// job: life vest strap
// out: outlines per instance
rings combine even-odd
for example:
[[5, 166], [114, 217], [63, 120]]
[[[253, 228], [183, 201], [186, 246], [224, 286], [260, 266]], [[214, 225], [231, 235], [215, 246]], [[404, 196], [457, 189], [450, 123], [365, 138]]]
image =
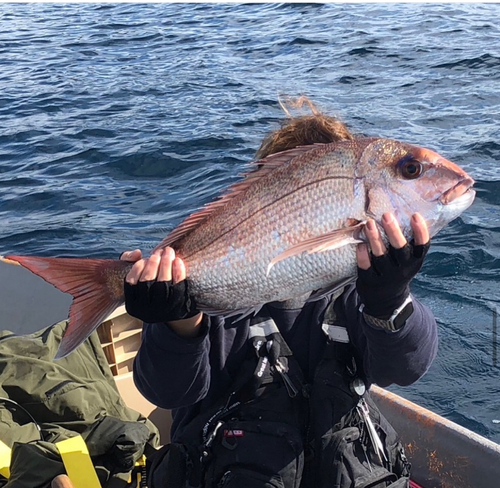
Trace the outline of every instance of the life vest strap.
[[62, 458], [67, 474], [75, 488], [102, 488], [97, 475], [94, 466], [92, 462], [85, 442], [81, 436], [77, 436], [58, 442], [55, 444]]
[[10, 476], [10, 472], [11, 454], [12, 450], [4, 443], [0, 439], [0, 474], [8, 479]]

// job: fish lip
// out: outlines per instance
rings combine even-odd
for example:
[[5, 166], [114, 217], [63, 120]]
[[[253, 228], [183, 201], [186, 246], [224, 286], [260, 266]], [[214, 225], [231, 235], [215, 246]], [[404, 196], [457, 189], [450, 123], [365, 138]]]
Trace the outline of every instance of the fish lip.
[[462, 196], [466, 193], [472, 190], [472, 187], [475, 181], [470, 177], [465, 177], [454, 186], [441, 195], [439, 200], [443, 205], [447, 205], [451, 203]]

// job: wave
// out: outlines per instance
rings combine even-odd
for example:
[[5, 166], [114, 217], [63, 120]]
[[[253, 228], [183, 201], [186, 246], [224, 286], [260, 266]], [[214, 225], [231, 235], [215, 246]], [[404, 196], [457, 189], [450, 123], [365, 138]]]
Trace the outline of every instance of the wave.
[[465, 58], [450, 62], [437, 64], [433, 66], [433, 68], [440, 69], [463, 70], [467, 70], [496, 69], [500, 67], [500, 57], [499, 57], [486, 53], [480, 56], [469, 58]]

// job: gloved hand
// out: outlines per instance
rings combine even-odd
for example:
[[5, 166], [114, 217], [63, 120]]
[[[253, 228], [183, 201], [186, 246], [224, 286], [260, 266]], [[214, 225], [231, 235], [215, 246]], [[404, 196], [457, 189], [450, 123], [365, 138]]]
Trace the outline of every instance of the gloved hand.
[[167, 322], [184, 319], [194, 316], [198, 313], [194, 299], [189, 293], [189, 288], [188, 284], [185, 280], [175, 284], [171, 281], [141, 281], [134, 285], [129, 284], [125, 281], [124, 285], [126, 310], [130, 315], [148, 323]]
[[369, 256], [365, 245], [360, 245], [358, 249], [358, 275], [356, 286], [361, 302], [365, 305], [364, 312], [374, 317], [388, 319], [397, 307], [403, 303], [410, 293], [409, 286], [410, 282], [420, 269], [430, 246], [429, 236], [426, 223], [418, 213], [412, 217], [411, 223], [415, 239], [408, 243], [404, 237], [396, 220], [391, 214], [384, 214], [382, 224], [390, 242], [389, 249], [387, 249], [373, 220], [367, 224], [365, 231], [371, 247], [371, 256]]
[[[199, 313], [194, 299], [189, 292], [189, 286], [185, 278], [185, 272], [184, 265], [171, 248], [154, 253], [148, 260], [138, 260], [127, 276], [124, 283], [125, 305], [127, 312], [131, 315], [147, 323], [158, 323], [186, 319], [194, 316]], [[131, 253], [124, 253], [120, 259], [131, 260], [136, 252], [135, 257], [140, 257], [136, 250]]]

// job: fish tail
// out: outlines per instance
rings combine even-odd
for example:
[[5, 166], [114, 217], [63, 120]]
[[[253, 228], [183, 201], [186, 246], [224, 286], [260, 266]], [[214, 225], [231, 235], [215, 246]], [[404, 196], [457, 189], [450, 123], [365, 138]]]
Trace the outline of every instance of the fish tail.
[[124, 303], [123, 280], [133, 264], [124, 261], [116, 260], [76, 258], [48, 258], [11, 255], [1, 259], [5, 261], [18, 263], [54, 286], [61, 291], [72, 295], [73, 299], [69, 314], [69, 322], [58, 349], [55, 359], [59, 359], [68, 355], [87, 339], [90, 335], [109, 315], [114, 309]]

